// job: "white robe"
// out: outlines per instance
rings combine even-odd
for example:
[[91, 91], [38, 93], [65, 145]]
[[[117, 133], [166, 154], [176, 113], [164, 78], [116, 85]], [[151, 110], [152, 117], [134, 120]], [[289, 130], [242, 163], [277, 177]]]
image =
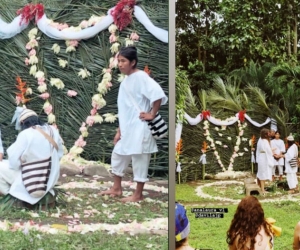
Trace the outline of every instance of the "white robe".
[[53, 138], [58, 146], [58, 151], [52, 147], [52, 144], [38, 131], [32, 128], [26, 129], [20, 132], [15, 142], [7, 149], [8, 161], [4, 161], [0, 163], [0, 177], [6, 181], [10, 185], [9, 194], [21, 200], [31, 204], [37, 203], [42, 198], [35, 198], [29, 195], [24, 186], [21, 173], [21, 160], [23, 163], [36, 161], [45, 159], [50, 156], [52, 151], [51, 161], [52, 159], [51, 169], [46, 192], [50, 191], [54, 195], [53, 188], [57, 182], [59, 177], [60, 169], [59, 161], [63, 154], [63, 142], [57, 129], [51, 126], [44, 125], [39, 127], [49, 134], [50, 134], [49, 127], [51, 127], [53, 132]]
[[[154, 102], [160, 99], [162, 99], [161, 105], [165, 105], [168, 99], [165, 94], [160, 85], [156, 82], [143, 71], [141, 70], [133, 73], [126, 77], [122, 82], [119, 89], [118, 100], [118, 113], [119, 125], [121, 133], [121, 138], [114, 147], [114, 152], [121, 155], [127, 155], [157, 152], [157, 148], [156, 141], [153, 137], [146, 121], [142, 121], [139, 117], [140, 113], [134, 105], [132, 99], [134, 99], [141, 111], [149, 112]], [[130, 93], [131, 97], [127, 94]]]
[[297, 158], [298, 156], [298, 148], [296, 144], [294, 144], [290, 147], [289, 147], [285, 155], [285, 173], [289, 174], [292, 173], [296, 173], [298, 169], [297, 167], [293, 168], [290, 165], [289, 161], [296, 156]]
[[274, 164], [274, 160], [273, 155], [269, 141], [266, 139], [262, 139], [260, 138], [257, 143], [256, 156], [256, 160], [258, 164], [258, 168], [257, 177], [260, 180], [272, 180], [272, 168]]
[[[284, 141], [280, 139], [274, 139], [272, 140], [271, 141], [271, 147], [273, 151], [274, 149], [273, 153], [276, 154], [280, 155], [282, 153], [286, 151], [284, 143]], [[274, 166], [283, 166], [284, 164], [284, 160], [285, 159], [281, 158], [277, 161], [274, 157]]]

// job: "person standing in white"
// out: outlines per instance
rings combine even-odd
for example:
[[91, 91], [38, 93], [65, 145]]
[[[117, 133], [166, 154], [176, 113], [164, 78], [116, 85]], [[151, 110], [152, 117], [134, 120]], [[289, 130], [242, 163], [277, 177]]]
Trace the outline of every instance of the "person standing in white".
[[[36, 204], [43, 196], [38, 198], [32, 197], [27, 191], [23, 182], [21, 170], [21, 164], [34, 161], [39, 161], [51, 156], [51, 168], [47, 186], [46, 193], [49, 192], [54, 195], [53, 188], [57, 182], [59, 177], [60, 169], [59, 161], [63, 154], [63, 142], [56, 128], [47, 124], [43, 124], [38, 118], [37, 114], [33, 111], [29, 109], [24, 109], [18, 117], [16, 123], [20, 126], [22, 131], [18, 135], [16, 141], [7, 149], [8, 159], [0, 162], [0, 193], [5, 195], [9, 193], [10, 195], [30, 204]], [[36, 126], [49, 135], [52, 133], [52, 137], [58, 146], [58, 150], [51, 150], [51, 143], [46, 139], [42, 133], [31, 127]]]
[[258, 164], [258, 170], [257, 174], [258, 184], [261, 188], [263, 194], [264, 196], [266, 192], [264, 188], [265, 186], [265, 181], [268, 180], [272, 181], [272, 168], [274, 164], [274, 160], [273, 155], [271, 148], [271, 146], [269, 140], [269, 134], [270, 136], [269, 130], [265, 128], [261, 130], [261, 135], [259, 140], [258, 140], [256, 152], [256, 160]]
[[285, 152], [285, 148], [284, 141], [280, 139], [280, 135], [279, 131], [276, 131], [275, 133], [275, 137], [272, 141], [271, 139], [271, 147], [274, 154], [274, 166], [272, 170], [272, 179], [274, 182], [275, 178], [275, 174], [276, 168], [278, 168], [279, 174], [279, 179], [281, 182], [283, 174], [283, 170], [284, 162], [283, 155]]
[[289, 193], [294, 193], [298, 191], [298, 182], [297, 175], [298, 167], [291, 167], [290, 162], [294, 157], [297, 157], [298, 159], [298, 146], [295, 144], [294, 139], [294, 138], [291, 134], [287, 137], [288, 147], [286, 154], [283, 156], [285, 159], [285, 171], [288, 184], [290, 191], [289, 189]]
[[[120, 86], [118, 96], [118, 111], [119, 127], [114, 138], [114, 147], [111, 158], [112, 173], [114, 174], [114, 184], [110, 189], [100, 193], [101, 195], [122, 196], [122, 188], [121, 183], [124, 172], [132, 160], [134, 180], [137, 184], [136, 190], [134, 191], [133, 195], [122, 199], [123, 202], [136, 202], [144, 199], [142, 194], [145, 182], [149, 180], [147, 177], [151, 154], [158, 151], [156, 141], [153, 137], [146, 121], [153, 120], [161, 105], [166, 104], [168, 99], [159, 84], [152, 79], [147, 73], [141, 70], [137, 69], [137, 51], [135, 47], [130, 46], [121, 48], [118, 57], [118, 65], [120, 72], [126, 75]], [[134, 105], [132, 97], [143, 112], [138, 112]]]

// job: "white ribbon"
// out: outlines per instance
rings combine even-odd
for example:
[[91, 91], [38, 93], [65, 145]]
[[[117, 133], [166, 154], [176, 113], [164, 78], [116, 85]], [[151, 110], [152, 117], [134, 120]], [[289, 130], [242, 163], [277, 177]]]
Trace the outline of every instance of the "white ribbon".
[[180, 141], [182, 130], [182, 125], [181, 123], [177, 123], [176, 125], [175, 132], [175, 148], [176, 148], [179, 141]]
[[206, 164], [207, 164], [206, 158], [206, 154], [202, 154], [199, 160], [199, 163]]
[[8, 39], [15, 36], [23, 31], [28, 26], [28, 22], [27, 24], [23, 22], [22, 22], [20, 26], [21, 19], [21, 15], [15, 17], [13, 21], [11, 23], [7, 23], [0, 18], [0, 39]]
[[16, 122], [15, 127], [16, 130], [21, 130], [21, 125], [19, 120], [20, 116], [20, 115], [25, 108], [23, 107], [16, 107], [16, 109], [13, 117], [11, 123], [12, 123]]
[[176, 172], [181, 172], [181, 163], [179, 161], [177, 164]]
[[254, 153], [255, 152], [251, 151], [251, 163], [255, 163], [255, 160]]
[[[221, 120], [214, 118], [216, 117], [208, 116], [207, 119], [208, 121], [217, 126], [222, 126], [222, 127], [231, 125], [238, 121], [239, 120], [238, 116], [238, 112], [235, 116], [236, 117], [229, 118], [226, 120]], [[202, 121], [203, 120], [202, 115], [202, 114], [197, 115], [195, 118], [190, 117], [189, 115], [185, 113], [184, 116], [184, 117], [190, 125], [196, 125]], [[261, 127], [271, 122], [271, 118], [268, 117], [264, 123], [259, 123], [254, 121], [246, 114], [245, 113], [245, 118], [253, 125], [257, 127]]]

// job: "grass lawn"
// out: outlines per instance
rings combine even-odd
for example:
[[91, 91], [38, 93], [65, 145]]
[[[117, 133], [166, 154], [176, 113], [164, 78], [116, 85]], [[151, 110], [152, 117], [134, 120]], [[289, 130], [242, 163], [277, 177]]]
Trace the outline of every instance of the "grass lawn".
[[[187, 209], [187, 215], [190, 221], [191, 227], [191, 231], [189, 237], [189, 241], [190, 245], [196, 248], [204, 248], [216, 250], [223, 250], [227, 249], [226, 234], [238, 204], [222, 205], [222, 201], [214, 200], [200, 197], [196, 195], [195, 188], [198, 186], [195, 183], [191, 184], [176, 184], [176, 200], [185, 205]], [[262, 201], [262, 205], [265, 213], [265, 217], [273, 217], [276, 221], [275, 225], [282, 228], [282, 235], [279, 237], [275, 237], [275, 249], [288, 250], [292, 248], [293, 235], [295, 226], [300, 219], [300, 196], [293, 196], [293, 201], [286, 200], [271, 202], [263, 202], [264, 198], [258, 196], [258, 199]], [[237, 199], [243, 198], [245, 196], [240, 194], [240, 187], [229, 185], [228, 189], [217, 187], [216, 190], [213, 186], [209, 191], [207, 188], [203, 188], [203, 192], [208, 192], [212, 196], [217, 195], [215, 196]], [[191, 212], [191, 208], [228, 208], [228, 213], [224, 213], [224, 218], [195, 218], [195, 214]], [[270, 192], [268, 199], [269, 200], [278, 196], [278, 192], [274, 197]], [[198, 185], [208, 183], [203, 181], [198, 183]], [[231, 194], [234, 190], [236, 191], [235, 195]]]
[[[168, 249], [168, 236], [167, 232], [168, 226], [168, 190], [165, 186], [153, 183], [145, 185], [144, 194], [145, 200], [139, 203], [125, 203], [120, 202], [119, 198], [113, 198], [106, 196], [99, 196], [98, 193], [111, 185], [111, 182], [92, 178], [77, 177], [73, 178], [66, 178], [61, 187], [68, 193], [65, 198], [67, 202], [66, 206], [60, 204], [57, 208], [46, 211], [33, 211], [13, 208], [0, 212], [0, 249], [11, 250], [18, 249], [22, 250], [73, 249], [79, 250], [102, 249], [112, 250], [151, 249]], [[134, 190], [135, 184], [129, 181], [123, 181], [124, 190], [123, 195], [128, 197]]]

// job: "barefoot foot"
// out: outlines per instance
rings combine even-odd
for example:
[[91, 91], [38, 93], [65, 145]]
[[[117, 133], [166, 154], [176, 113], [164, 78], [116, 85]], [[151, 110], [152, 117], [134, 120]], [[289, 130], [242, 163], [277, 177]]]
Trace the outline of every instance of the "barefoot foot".
[[108, 196], [113, 197], [122, 196], [122, 190], [111, 188], [105, 191], [100, 192], [99, 195], [103, 196], [104, 195], [110, 195]]
[[145, 198], [142, 196], [135, 196], [134, 195], [124, 198], [122, 198], [121, 201], [125, 203], [126, 202], [136, 202], [141, 201]]

